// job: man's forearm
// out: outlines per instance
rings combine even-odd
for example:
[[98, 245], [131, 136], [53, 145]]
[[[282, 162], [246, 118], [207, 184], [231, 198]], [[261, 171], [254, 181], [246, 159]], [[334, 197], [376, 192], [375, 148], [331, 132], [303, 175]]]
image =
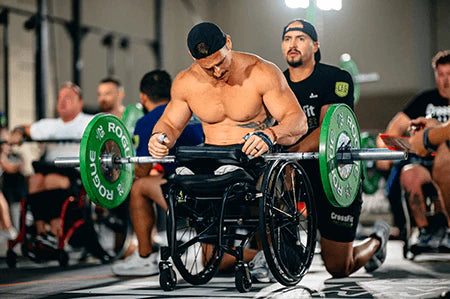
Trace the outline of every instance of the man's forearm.
[[292, 116], [288, 117], [278, 125], [271, 128], [277, 133], [277, 143], [284, 145], [291, 145], [298, 141], [301, 137], [307, 133], [308, 129], [307, 121], [306, 120], [306, 116], [299, 120], [298, 116]]
[[428, 142], [435, 146], [439, 146], [441, 143], [445, 142], [450, 139], [450, 120], [442, 125], [430, 128], [428, 132]]
[[152, 132], [152, 136], [154, 134], [162, 133], [166, 134], [170, 142], [166, 145], [170, 148], [172, 148], [180, 134], [178, 130], [166, 123], [161, 121], [159, 121], [155, 126]]

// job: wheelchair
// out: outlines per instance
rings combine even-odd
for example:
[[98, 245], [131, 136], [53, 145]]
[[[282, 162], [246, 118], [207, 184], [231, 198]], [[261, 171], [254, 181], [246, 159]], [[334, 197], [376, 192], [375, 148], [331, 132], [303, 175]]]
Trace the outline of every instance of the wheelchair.
[[[80, 181], [79, 174], [71, 180], [75, 187], [63, 195], [55, 204], [61, 205], [60, 215], [62, 236], [43, 239], [37, 237], [30, 200], [26, 198], [21, 200], [20, 227], [19, 233], [14, 240], [9, 240], [6, 258], [7, 265], [11, 268], [15, 268], [17, 264], [17, 255], [13, 249], [20, 244], [22, 256], [26, 257], [35, 262], [40, 263], [56, 259], [61, 267], [67, 266], [69, 262], [69, 256], [65, 245], [70, 244], [72, 248], [82, 248], [80, 260], [84, 260], [89, 253], [96, 256], [104, 263], [122, 256], [131, 241], [132, 231], [131, 224], [128, 218], [124, 218], [121, 213], [96, 206], [90, 201]], [[51, 196], [51, 191], [47, 194]]]
[[[249, 159], [238, 147], [222, 147], [202, 146], [198, 147], [178, 147], [176, 155], [177, 163], [194, 171], [195, 175], [175, 175], [168, 193], [167, 230], [168, 246], [161, 248], [160, 275], [159, 279], [160, 285], [166, 292], [175, 289], [177, 281], [172, 262], [185, 281], [194, 285], [206, 284], [217, 273], [225, 253], [235, 257], [235, 286], [239, 292], [248, 292], [252, 286], [252, 280], [248, 265], [244, 258], [244, 250], [250, 246], [251, 240], [259, 239], [269, 268], [275, 279], [282, 284], [288, 286], [297, 284], [307, 272], [312, 262], [316, 240], [316, 215], [313, 194], [309, 180], [302, 167], [296, 161], [282, 160], [266, 162], [261, 158]], [[214, 176], [213, 171], [222, 165], [235, 166], [235, 171]]]
[[[426, 253], [448, 253], [448, 249], [440, 247], [435, 248], [427, 247], [421, 247], [416, 244], [419, 232], [413, 217], [410, 205], [405, 190], [400, 185], [400, 177], [401, 169], [406, 165], [410, 163], [416, 163], [421, 160], [416, 155], [411, 155], [407, 161], [401, 161], [395, 165], [389, 177], [388, 183], [391, 189], [397, 187], [400, 199], [402, 218], [404, 218], [404, 222], [400, 230], [400, 238], [403, 243], [402, 253], [404, 258], [410, 260], [414, 260], [416, 256]], [[436, 190], [431, 183], [422, 185], [422, 190], [424, 197], [426, 217], [429, 223], [436, 222], [436, 218], [437, 214], [436, 207], [438, 203], [438, 195]], [[432, 163], [431, 161], [425, 161], [424, 167], [425, 166], [431, 167]], [[443, 219], [444, 223], [447, 220]]]

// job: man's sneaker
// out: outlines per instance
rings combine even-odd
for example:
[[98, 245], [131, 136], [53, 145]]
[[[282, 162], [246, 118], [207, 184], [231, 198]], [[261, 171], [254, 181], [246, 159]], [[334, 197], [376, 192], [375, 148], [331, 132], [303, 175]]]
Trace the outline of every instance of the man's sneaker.
[[249, 269], [252, 279], [256, 282], [266, 283], [267, 282], [274, 282], [276, 281], [271, 272], [269, 268], [265, 259], [264, 253], [261, 249], [249, 263]]
[[35, 241], [36, 243], [40, 243], [43, 245], [53, 249], [57, 249], [58, 247], [58, 240], [53, 234], [49, 233], [46, 234], [42, 233], [37, 236], [36, 235]]
[[447, 231], [444, 237], [441, 241], [439, 247], [439, 251], [442, 252], [449, 253], [450, 251], [450, 230], [449, 232], [447, 228]]
[[419, 233], [418, 242], [415, 244], [413, 246], [419, 249], [436, 249], [440, 246], [442, 241], [446, 235], [446, 228], [444, 227], [440, 227], [434, 230], [429, 227], [424, 227], [419, 230]]
[[16, 229], [12, 226], [10, 228], [6, 229], [1, 229], [0, 231], [0, 235], [8, 240], [13, 240], [17, 237], [18, 233]]
[[121, 262], [117, 263], [112, 266], [112, 271], [115, 275], [122, 276], [147, 276], [154, 275], [159, 273], [158, 263], [159, 255], [158, 253], [152, 253], [149, 257], [145, 258], [140, 257], [137, 250], [136, 252]]
[[386, 250], [387, 244], [389, 237], [390, 227], [388, 223], [384, 221], [377, 221], [374, 226], [372, 232], [370, 236], [376, 238], [380, 241], [380, 245], [376, 252], [372, 256], [368, 262], [366, 263], [365, 268], [367, 272], [372, 272], [379, 268], [385, 260], [386, 256]]
[[441, 244], [443, 240], [446, 236], [447, 235], [446, 228], [447, 227], [437, 227], [432, 233], [431, 238], [429, 244], [432, 249], [438, 249]]

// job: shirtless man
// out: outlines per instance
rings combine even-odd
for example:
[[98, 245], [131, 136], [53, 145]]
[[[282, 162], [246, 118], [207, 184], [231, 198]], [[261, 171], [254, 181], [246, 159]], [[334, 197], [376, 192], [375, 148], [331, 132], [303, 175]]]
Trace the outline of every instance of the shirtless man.
[[[291, 145], [307, 132], [306, 117], [281, 72], [275, 65], [254, 55], [231, 50], [232, 44], [230, 36], [223, 33], [221, 29], [214, 24], [205, 22], [194, 26], [188, 34], [187, 42], [189, 50], [194, 62], [189, 68], [179, 73], [173, 83], [171, 91], [172, 98], [159, 121], [155, 126], [148, 144], [149, 153], [154, 157], [160, 158], [166, 156], [180, 134], [189, 121], [193, 113], [201, 120], [205, 136], [205, 144], [223, 146], [243, 143], [242, 152], [257, 157], [268, 151], [273, 144]], [[162, 144], [158, 141], [161, 134], [167, 135]], [[247, 133], [253, 133], [248, 140], [243, 140]], [[277, 124], [273, 125], [276, 119]]]

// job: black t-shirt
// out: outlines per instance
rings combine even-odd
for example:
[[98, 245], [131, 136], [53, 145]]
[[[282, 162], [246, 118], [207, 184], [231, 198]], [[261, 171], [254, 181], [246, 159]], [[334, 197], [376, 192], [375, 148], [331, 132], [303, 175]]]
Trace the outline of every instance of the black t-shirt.
[[450, 111], [449, 100], [441, 96], [436, 87], [436, 89], [429, 90], [421, 93], [412, 99], [403, 110], [403, 111], [410, 119], [414, 119], [421, 116], [429, 118], [434, 118], [442, 122], [447, 122], [450, 118]]
[[351, 75], [346, 71], [330, 65], [320, 63], [315, 65], [313, 72], [308, 78], [299, 82], [292, 82], [290, 79], [289, 70], [283, 71], [289, 85], [296, 96], [308, 120], [308, 132], [306, 136], [320, 125], [320, 113], [321, 107], [328, 104], [345, 103], [353, 109], [354, 105], [354, 87]]

